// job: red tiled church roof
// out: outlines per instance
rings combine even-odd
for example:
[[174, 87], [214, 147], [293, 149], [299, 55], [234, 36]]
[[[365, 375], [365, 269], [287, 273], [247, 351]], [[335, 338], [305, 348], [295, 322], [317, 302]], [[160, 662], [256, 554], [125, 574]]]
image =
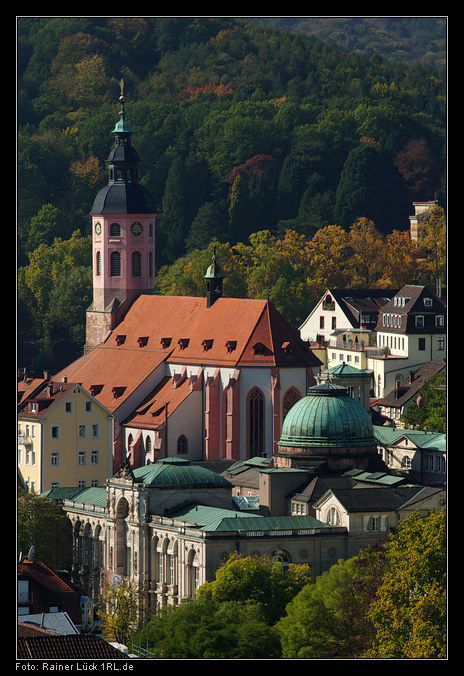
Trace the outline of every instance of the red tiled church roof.
[[165, 423], [166, 415], [166, 405], [168, 408], [168, 415], [171, 415], [178, 407], [190, 394], [192, 390], [189, 377], [187, 378], [178, 386], [174, 388], [174, 379], [166, 376], [151, 393], [141, 403], [128, 418], [124, 420], [124, 424], [127, 425], [147, 429], [156, 429]]
[[169, 296], [141, 295], [134, 303], [122, 322], [116, 327], [105, 342], [55, 375], [55, 381], [66, 375], [68, 381], [78, 382], [110, 410], [117, 408], [142, 381], [163, 361], [174, 364], [234, 367], [306, 367], [319, 365], [319, 361], [311, 351], [307, 351], [298, 334], [284, 319], [269, 302], [264, 300], [219, 298], [209, 309], [205, 298]]

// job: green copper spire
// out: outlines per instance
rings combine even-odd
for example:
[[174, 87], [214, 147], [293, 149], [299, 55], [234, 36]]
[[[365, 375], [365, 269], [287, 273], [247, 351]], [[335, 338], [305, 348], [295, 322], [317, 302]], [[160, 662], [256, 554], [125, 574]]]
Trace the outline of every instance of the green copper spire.
[[120, 89], [121, 93], [119, 99], [118, 99], [121, 104], [120, 116], [120, 120], [116, 124], [113, 133], [132, 133], [132, 129], [129, 122], [125, 121], [125, 113], [124, 104], [126, 99], [124, 92], [124, 81], [125, 80], [121, 79], [120, 84]]

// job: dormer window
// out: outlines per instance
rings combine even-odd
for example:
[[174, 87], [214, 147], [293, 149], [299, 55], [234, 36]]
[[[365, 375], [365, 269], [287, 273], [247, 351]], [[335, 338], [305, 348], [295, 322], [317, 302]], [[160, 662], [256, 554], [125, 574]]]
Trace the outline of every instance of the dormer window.
[[204, 351], [207, 351], [211, 349], [213, 344], [213, 340], [211, 339], [206, 339], [204, 340], [203, 340], [202, 344]]
[[188, 347], [189, 343], [189, 339], [187, 338], [181, 339], [183, 338], [179, 339], [178, 344], [181, 350], [182, 350]]
[[137, 342], [138, 342], [139, 347], [143, 347], [147, 345], [149, 337], [147, 336], [142, 336], [144, 337], [139, 337]]
[[424, 301], [424, 307], [428, 308], [431, 307], [433, 302], [431, 298], [424, 298], [423, 303]]
[[120, 335], [116, 335], [116, 343], [118, 346], [123, 345], [126, 339], [126, 335], [118, 334]]
[[230, 340], [226, 342], [226, 346], [227, 350], [229, 353], [235, 350], [236, 349], [237, 341], [231, 340]]
[[264, 354], [265, 350], [266, 349], [264, 344], [260, 342], [257, 343], [253, 345], [254, 354], [256, 355], [260, 355]]
[[94, 397], [100, 393], [103, 388], [103, 385], [91, 385], [90, 388], [90, 394]]
[[161, 342], [160, 340], [163, 349], [165, 349], [171, 345], [172, 338], [161, 338]]
[[289, 341], [286, 341], [282, 343], [281, 348], [286, 354], [291, 354], [293, 351], [291, 344]]
[[113, 387], [112, 390], [113, 395], [115, 399], [121, 397], [124, 393], [126, 389], [125, 385], [124, 387]]

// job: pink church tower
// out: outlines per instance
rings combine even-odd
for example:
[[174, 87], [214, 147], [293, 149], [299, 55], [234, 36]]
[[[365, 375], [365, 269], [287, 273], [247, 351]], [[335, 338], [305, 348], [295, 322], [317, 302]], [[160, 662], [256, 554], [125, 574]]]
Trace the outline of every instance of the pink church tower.
[[96, 196], [91, 212], [93, 240], [93, 301], [86, 314], [86, 353], [105, 340], [106, 336], [120, 321], [138, 295], [152, 292], [154, 284], [155, 264], [155, 219], [156, 213], [153, 200], [149, 193], [138, 181], [139, 157], [131, 142], [132, 130], [130, 125], [125, 119], [123, 81], [121, 81], [121, 103], [120, 118], [113, 131], [115, 144], [107, 159], [109, 174], [108, 183]]

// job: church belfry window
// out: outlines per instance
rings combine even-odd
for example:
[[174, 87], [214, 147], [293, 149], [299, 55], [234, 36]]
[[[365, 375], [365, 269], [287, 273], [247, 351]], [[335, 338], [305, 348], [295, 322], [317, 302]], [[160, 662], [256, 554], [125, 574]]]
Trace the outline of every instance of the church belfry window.
[[132, 253], [132, 276], [135, 277], [141, 276], [141, 255], [139, 251], [136, 251]]
[[120, 276], [121, 272], [121, 262], [120, 253], [117, 251], [112, 251], [110, 259], [110, 276], [114, 277], [115, 276]]

